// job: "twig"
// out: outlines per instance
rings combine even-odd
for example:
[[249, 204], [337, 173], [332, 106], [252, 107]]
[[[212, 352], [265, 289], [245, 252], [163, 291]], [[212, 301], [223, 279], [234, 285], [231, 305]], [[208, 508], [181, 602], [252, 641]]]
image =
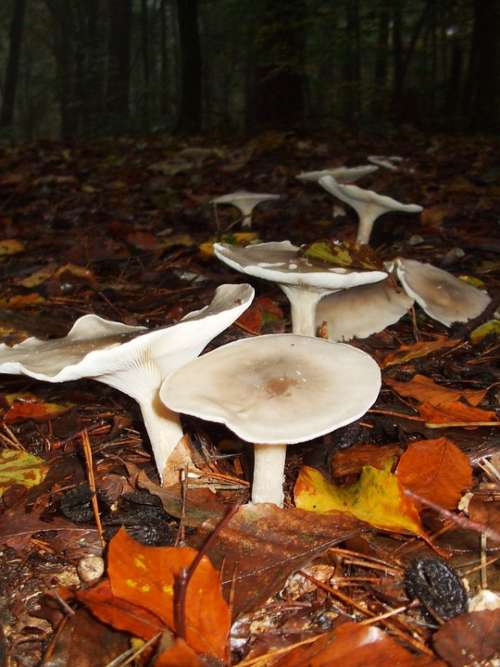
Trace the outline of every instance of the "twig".
[[93, 465], [92, 451], [90, 442], [87, 430], [85, 430], [81, 432], [81, 438], [86, 462], [89, 486], [91, 493], [91, 501], [96, 524], [97, 531], [102, 547], [104, 548], [106, 544], [103, 531], [99, 510]]
[[287, 646], [247, 660], [237, 663], [237, 667], [253, 667], [262, 663], [264, 663], [274, 659], [274, 658], [287, 653], [296, 648], [305, 645], [313, 643], [325, 636], [326, 632], [322, 634], [313, 636], [296, 643]]
[[150, 646], [156, 641], [160, 638], [162, 633], [160, 632], [155, 635], [136, 650], [132, 652], [129, 650], [123, 655], [127, 656], [125, 661], [121, 662], [123, 654], [114, 659], [104, 667], [125, 667], [130, 664], [142, 653]]

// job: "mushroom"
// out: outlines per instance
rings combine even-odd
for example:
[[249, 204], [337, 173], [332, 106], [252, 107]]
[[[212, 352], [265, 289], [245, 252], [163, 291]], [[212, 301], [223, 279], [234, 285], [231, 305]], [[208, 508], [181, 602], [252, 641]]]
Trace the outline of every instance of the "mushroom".
[[302, 181], [311, 182], [319, 182], [319, 179], [324, 176], [331, 176], [339, 183], [352, 183], [369, 174], [379, 169], [378, 166], [372, 165], [361, 165], [354, 167], [346, 167], [344, 166], [316, 171], [304, 172], [299, 173], [296, 178]]
[[293, 333], [311, 336], [315, 335], [315, 308], [321, 298], [336, 291], [383, 280], [388, 275], [383, 271], [374, 271], [354, 270], [342, 267], [330, 266], [299, 255], [300, 248], [287, 241], [256, 244], [245, 247], [239, 247], [218, 243], [214, 244], [214, 253], [219, 259], [238, 271], [260, 278], [278, 283], [290, 301], [292, 326]]
[[455, 322], [465, 322], [478, 316], [482, 313], [491, 301], [486, 291], [478, 289], [457, 278], [450, 273], [430, 264], [409, 259], [397, 258], [395, 262], [397, 276], [408, 295], [414, 299], [429, 316], [448, 327]]
[[87, 378], [94, 379], [117, 389], [134, 398], [139, 404], [152, 447], [156, 464], [162, 479], [167, 460], [183, 434], [178, 416], [167, 409], [160, 401], [158, 393], [162, 380], [171, 372], [198, 355], [212, 338], [219, 334], [241, 315], [253, 299], [254, 289], [248, 284], [234, 285], [226, 284], [218, 288], [210, 305], [189, 314], [176, 324], [150, 331], [140, 326], [131, 326], [107, 320], [93, 314], [86, 315], [78, 319], [65, 337], [46, 341], [30, 338], [12, 347], [0, 344], [0, 373], [19, 374], [50, 382], [61, 382]]
[[335, 196], [353, 208], [358, 213], [359, 222], [356, 241], [361, 244], [368, 244], [371, 234], [374, 222], [380, 216], [388, 212], [417, 213], [423, 210], [421, 206], [414, 204], [403, 204], [387, 196], [380, 195], [373, 191], [360, 188], [354, 185], [342, 185], [336, 182], [336, 180], [330, 176], [325, 176], [319, 179], [320, 185], [331, 194]]
[[316, 327], [320, 328], [326, 322], [328, 339], [334, 341], [348, 341], [354, 338], [365, 338], [384, 329], [388, 326], [397, 322], [413, 305], [414, 299], [406, 294], [404, 290], [396, 287], [391, 279], [387, 279], [373, 285], [362, 285], [324, 297], [319, 303], [316, 310]]
[[190, 362], [170, 375], [161, 386], [160, 397], [169, 409], [224, 424], [244, 440], [254, 444], [254, 471], [252, 497], [254, 503], [270, 502], [282, 506], [286, 445], [311, 440], [348, 424], [361, 417], [376, 400], [381, 386], [380, 368], [369, 355], [351, 346], [293, 334], [272, 334], [253, 338], [242, 339], [220, 347]]
[[242, 223], [242, 227], [251, 228], [252, 224], [252, 211], [261, 202], [280, 199], [280, 195], [263, 193], [255, 193], [244, 191], [242, 190], [217, 197], [211, 200], [211, 203], [215, 205], [220, 204], [225, 204], [232, 205], [239, 209], [243, 216]]
[[399, 163], [403, 162], [403, 157], [395, 155], [391, 156], [377, 155], [369, 155], [367, 158], [368, 162], [373, 164], [387, 169], [393, 171], [399, 171], [399, 169], [396, 165]]

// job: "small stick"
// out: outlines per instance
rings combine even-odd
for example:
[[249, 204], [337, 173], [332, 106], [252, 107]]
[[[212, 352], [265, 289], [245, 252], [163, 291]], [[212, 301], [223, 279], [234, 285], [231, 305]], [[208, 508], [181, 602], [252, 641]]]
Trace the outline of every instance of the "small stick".
[[487, 568], [486, 564], [487, 560], [487, 536], [485, 532], [481, 532], [481, 588], [486, 589], [487, 587]]
[[187, 568], [182, 568], [178, 576], [175, 577], [174, 584], [174, 624], [177, 636], [183, 639], [186, 639], [186, 599], [187, 589], [190, 581], [202, 559], [221, 531], [230, 521], [239, 508], [239, 506], [233, 506], [216, 526], [208, 538], [200, 549], [191, 563]]
[[123, 654], [114, 659], [104, 667], [125, 667], [130, 664], [142, 653], [148, 648], [156, 641], [160, 638], [162, 633], [158, 633], [134, 651], [129, 650], [125, 654], [127, 657], [124, 662], [121, 661]]
[[93, 461], [91, 445], [87, 431], [85, 430], [81, 432], [81, 438], [86, 462], [89, 486], [91, 493], [91, 501], [96, 524], [97, 532], [103, 549], [106, 545], [99, 510], [93, 465]]
[[181, 468], [179, 471], [179, 475], [181, 487], [181, 510], [178, 529], [174, 546], [177, 547], [184, 542], [185, 535], [184, 524], [186, 509], [188, 485], [188, 480], [189, 468]]

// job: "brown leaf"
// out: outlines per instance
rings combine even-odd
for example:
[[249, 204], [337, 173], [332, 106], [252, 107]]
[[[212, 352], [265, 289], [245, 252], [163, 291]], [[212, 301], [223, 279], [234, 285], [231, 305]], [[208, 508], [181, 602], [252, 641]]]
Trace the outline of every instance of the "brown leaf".
[[442, 403], [438, 406], [425, 402], [418, 406], [418, 411], [428, 424], [456, 424], [460, 425], [465, 424], [472, 426], [476, 424], [485, 424], [491, 422], [492, 426], [500, 423], [496, 416], [495, 412], [466, 405], [460, 401], [456, 400]]
[[398, 644], [390, 637], [377, 627], [358, 624], [349, 622], [339, 626], [329, 633], [321, 637], [311, 645], [298, 647], [273, 663], [273, 667], [368, 667], [386, 667], [390, 665], [401, 667], [446, 667], [442, 661], [426, 656], [415, 656]]
[[500, 534], [500, 502], [493, 499], [489, 500], [477, 495], [474, 495], [469, 503], [468, 510], [469, 516], [472, 521], [483, 524]]
[[176, 639], [172, 646], [161, 653], [157, 659], [153, 662], [153, 667], [206, 667], [207, 663], [190, 648], [188, 644], [181, 639]]
[[385, 378], [384, 383], [392, 387], [401, 396], [414, 398], [420, 402], [427, 402], [434, 406], [438, 406], [451, 401], [457, 401], [461, 398], [466, 399], [470, 405], [475, 406], [479, 405], [485, 396], [487, 389], [482, 390], [456, 389], [445, 387], [434, 382], [431, 378], [418, 374], [416, 374], [409, 382], [401, 382], [391, 378]]
[[332, 477], [340, 477], [353, 474], [359, 474], [365, 465], [370, 465], [375, 468], [384, 469], [384, 464], [388, 458], [395, 457], [399, 457], [402, 451], [398, 445], [357, 444], [347, 449], [337, 451], [332, 458], [331, 463]]
[[420, 358], [436, 351], [456, 346], [461, 341], [450, 339], [446, 336], [438, 336], [433, 340], [419, 342], [409, 345], [401, 345], [399, 349], [385, 356], [381, 363], [382, 369], [390, 366], [403, 364], [416, 358]]
[[493, 659], [500, 659], [500, 610], [487, 611], [473, 612], [455, 617], [444, 624], [433, 636], [434, 647], [438, 654], [452, 667], [470, 667], [474, 665], [493, 665]]
[[396, 472], [398, 478], [405, 488], [424, 498], [433, 502], [446, 509], [455, 509], [463, 491], [469, 488], [472, 484], [472, 469], [467, 456], [451, 441], [443, 437], [438, 439], [414, 441], [401, 457]]
[[[214, 545], [207, 552], [215, 566], [223, 565], [223, 584], [228, 595], [232, 590], [232, 601], [233, 615], [255, 608], [280, 589], [290, 573], [305, 565], [327, 549], [362, 530], [364, 525], [346, 514], [333, 512], [327, 515], [321, 515], [294, 508], [283, 510], [271, 504], [252, 504], [241, 506], [228, 525], [221, 530]], [[204, 531], [191, 540], [196, 544], [200, 544], [213, 529], [217, 522], [211, 519], [204, 524]]]
[[257, 335], [261, 333], [264, 327], [273, 332], [282, 332], [284, 329], [284, 314], [282, 310], [273, 300], [268, 297], [260, 297], [254, 301], [250, 307], [238, 319], [235, 324], [245, 331], [252, 334]]

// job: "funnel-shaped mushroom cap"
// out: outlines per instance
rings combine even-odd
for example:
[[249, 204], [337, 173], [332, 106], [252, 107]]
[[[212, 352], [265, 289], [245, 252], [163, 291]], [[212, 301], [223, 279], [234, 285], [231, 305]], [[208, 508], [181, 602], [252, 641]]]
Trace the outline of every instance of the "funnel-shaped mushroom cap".
[[354, 270], [341, 267], [328, 266], [324, 264], [299, 255], [300, 248], [287, 241], [256, 244], [252, 246], [240, 247], [222, 244], [214, 244], [214, 253], [219, 259], [238, 271], [260, 278], [278, 283], [287, 296], [291, 304], [293, 333], [315, 336], [315, 309], [320, 298], [332, 292], [362, 284], [377, 282], [388, 276], [384, 271], [372, 271]]
[[369, 174], [378, 170], [378, 167], [374, 165], [361, 165], [354, 167], [346, 167], [344, 166], [316, 171], [304, 172], [299, 173], [296, 177], [298, 179], [305, 182], [319, 182], [319, 179], [325, 176], [331, 176], [339, 183], [352, 183]]
[[158, 407], [158, 392], [161, 382], [166, 375], [199, 354], [210, 340], [230, 325], [249, 306], [254, 294], [253, 288], [247, 284], [229, 285], [219, 286], [210, 305], [189, 314], [177, 324], [150, 331], [142, 327], [134, 327], [106, 320], [95, 315], [86, 315], [77, 320], [68, 334], [63, 338], [46, 341], [30, 338], [12, 348], [0, 344], [0, 373], [21, 374], [49, 382], [60, 382], [88, 378], [95, 379], [118, 389], [137, 400], [140, 405], [153, 448], [157, 465], [161, 475], [166, 460], [182, 435], [177, 417]]
[[214, 244], [214, 253], [219, 259], [238, 271], [260, 278], [286, 285], [297, 285], [329, 290], [347, 289], [356, 285], [377, 282], [387, 277], [385, 272], [376, 270], [372, 271], [354, 270], [341, 267], [330, 266], [299, 255], [300, 248], [289, 241], [263, 243], [242, 247], [219, 243]]
[[359, 225], [357, 239], [357, 243], [368, 243], [370, 237], [374, 222], [378, 217], [388, 212], [403, 213], [419, 213], [424, 209], [420, 206], [415, 204], [403, 204], [387, 196], [380, 195], [373, 191], [360, 188], [354, 185], [342, 185], [338, 183], [330, 176], [325, 176], [318, 181], [325, 190], [350, 206], [355, 209], [359, 217]]
[[398, 321], [411, 308], [414, 300], [401, 289], [396, 288], [387, 280], [371, 285], [363, 285], [329, 295], [323, 298], [319, 303], [316, 310], [316, 324], [318, 328], [326, 321], [328, 338], [333, 341], [348, 341], [354, 338], [365, 338], [384, 329]]
[[400, 258], [396, 260], [397, 275], [405, 290], [422, 308], [429, 316], [447, 326], [451, 326], [454, 322], [465, 322], [480, 315], [492, 300], [486, 292], [474, 287], [457, 278], [448, 272], [432, 265], [414, 260]]
[[239, 209], [243, 216], [243, 225], [247, 227], [251, 226], [251, 215], [254, 208], [262, 202], [279, 199], [281, 195], [265, 193], [255, 193], [244, 191], [242, 190], [217, 197], [211, 200], [211, 204], [223, 204], [232, 205]]
[[236, 341], [220, 347], [183, 366], [165, 380], [160, 391], [161, 400], [171, 409], [209, 420], [225, 424], [240, 437], [248, 442], [269, 444], [298, 443], [315, 438], [352, 422], [362, 416], [377, 399], [381, 382], [379, 367], [369, 355], [351, 346], [331, 343], [322, 339], [285, 334], [273, 334]]

